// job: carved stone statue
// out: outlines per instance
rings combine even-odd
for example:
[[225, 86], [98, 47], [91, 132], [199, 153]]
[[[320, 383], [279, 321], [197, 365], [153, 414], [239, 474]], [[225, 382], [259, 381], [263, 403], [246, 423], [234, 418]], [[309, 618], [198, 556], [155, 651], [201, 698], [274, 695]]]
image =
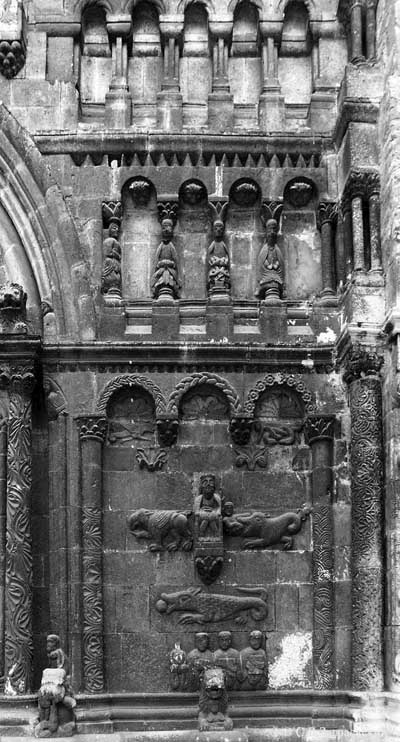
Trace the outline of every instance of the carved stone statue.
[[215, 650], [214, 655], [214, 664], [219, 667], [224, 671], [226, 680], [226, 686], [229, 691], [240, 686], [241, 675], [240, 652], [232, 647], [232, 635], [230, 631], [221, 631], [218, 635], [218, 649]]
[[22, 286], [16, 283], [8, 282], [0, 286], [0, 333], [5, 333], [22, 334], [27, 332], [26, 317], [26, 309], [27, 295]]
[[190, 685], [192, 690], [198, 690], [200, 686], [201, 677], [205, 669], [211, 667], [213, 664], [213, 654], [209, 647], [209, 635], [203, 631], [195, 634], [194, 640], [195, 642], [195, 648], [188, 653], [187, 660], [190, 677]]
[[266, 241], [261, 250], [258, 257], [258, 287], [255, 295], [259, 299], [267, 302], [273, 304], [279, 303], [283, 295], [284, 283], [284, 263], [282, 253], [277, 245], [278, 223], [275, 219], [269, 219], [266, 223]]
[[233, 510], [229, 508], [229, 515], [226, 507], [232, 503], [227, 503], [224, 509], [225, 514], [223, 521], [224, 531], [230, 536], [242, 536], [243, 540], [241, 545], [243, 549], [266, 548], [273, 545], [282, 545], [284, 549], [290, 549], [293, 544], [293, 536], [300, 531], [303, 523], [310, 514], [312, 510], [310, 506], [304, 505], [296, 511], [290, 511], [274, 517], [260, 511], [233, 514]]
[[229, 297], [230, 285], [230, 262], [228, 249], [223, 239], [225, 228], [225, 224], [221, 219], [217, 219], [213, 224], [214, 240], [209, 246], [207, 254], [208, 264], [208, 290], [210, 298], [215, 299], [220, 299]]
[[216, 491], [215, 478], [212, 474], [202, 475], [200, 482], [200, 489], [199, 494], [195, 499], [194, 509], [195, 515], [196, 530], [201, 538], [219, 538], [222, 521], [221, 504], [221, 496]]
[[198, 720], [200, 731], [210, 731], [231, 730], [233, 727], [232, 719], [227, 715], [228, 707], [228, 700], [227, 691], [225, 685], [225, 678], [223, 670], [219, 667], [212, 667], [205, 670], [202, 675], [199, 700], [199, 708], [200, 710]]
[[172, 301], [179, 298], [181, 285], [179, 278], [178, 261], [176, 249], [172, 241], [174, 224], [172, 219], [168, 218], [163, 218], [161, 225], [162, 231], [162, 241], [157, 249], [155, 257], [155, 265], [151, 285], [152, 293], [154, 298], [161, 301]]
[[117, 298], [121, 298], [121, 249], [119, 239], [120, 219], [116, 217], [111, 217], [108, 230], [108, 236], [103, 243], [103, 253], [104, 257], [101, 284], [102, 293], [109, 296], [113, 296]]
[[70, 687], [69, 666], [69, 661], [61, 647], [58, 635], [49, 634], [47, 637], [46, 648], [47, 646], [48, 667], [43, 671], [41, 685], [38, 696], [39, 722], [35, 728], [35, 736], [39, 738], [57, 736], [72, 736], [75, 726], [74, 709], [77, 704]]
[[174, 551], [181, 549], [184, 551], [190, 551], [193, 543], [188, 521], [187, 515], [182, 512], [171, 510], [165, 510], [153, 511], [142, 508], [130, 514], [128, 521], [128, 525], [133, 534], [139, 539], [146, 539], [150, 541], [149, 546], [149, 551], [164, 551], [162, 550]]
[[176, 642], [174, 648], [170, 653], [170, 666], [171, 688], [175, 691], [183, 691], [187, 690], [189, 666], [187, 663], [186, 653], [182, 649], [179, 642]]
[[257, 629], [249, 633], [249, 646], [243, 649], [240, 654], [241, 669], [244, 683], [248, 688], [256, 690], [266, 689], [268, 682], [268, 669], [267, 656], [263, 646], [263, 633]]

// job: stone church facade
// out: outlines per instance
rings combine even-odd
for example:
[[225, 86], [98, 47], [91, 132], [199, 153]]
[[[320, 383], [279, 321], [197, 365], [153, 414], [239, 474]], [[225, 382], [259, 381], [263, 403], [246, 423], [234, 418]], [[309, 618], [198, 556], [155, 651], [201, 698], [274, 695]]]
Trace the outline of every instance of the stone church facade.
[[70, 664], [77, 734], [174, 732], [195, 730], [201, 668], [210, 663], [224, 668], [234, 728], [253, 739], [313, 739], [396, 739], [400, 732], [400, 392], [399, 388], [400, 276], [400, 4], [393, 0], [32, 0], [3, 0], [0, 6], [0, 690], [0, 738], [33, 735], [48, 634], [57, 635]]

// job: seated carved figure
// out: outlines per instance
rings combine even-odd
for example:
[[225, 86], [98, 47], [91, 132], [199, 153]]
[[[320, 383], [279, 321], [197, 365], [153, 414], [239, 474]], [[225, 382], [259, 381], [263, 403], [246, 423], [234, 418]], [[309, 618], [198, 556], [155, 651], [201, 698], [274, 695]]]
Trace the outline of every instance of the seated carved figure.
[[263, 646], [263, 635], [261, 631], [255, 630], [249, 633], [249, 646], [243, 649], [240, 654], [241, 668], [243, 679], [246, 686], [251, 689], [266, 689], [268, 681], [268, 673], [267, 656]]
[[212, 475], [202, 475], [200, 482], [200, 490], [199, 494], [195, 499], [194, 509], [196, 526], [198, 534], [201, 538], [218, 538], [220, 534], [220, 530], [222, 521], [221, 512], [221, 498], [219, 494], [215, 492], [215, 477]]
[[70, 685], [68, 660], [60, 645], [60, 638], [56, 635], [48, 635], [47, 642], [48, 667], [44, 669], [38, 696], [39, 716], [39, 722], [35, 728], [35, 737], [72, 736], [75, 727], [74, 710], [76, 703]]
[[201, 679], [199, 702], [199, 714], [198, 719], [200, 731], [208, 731], [231, 730], [233, 727], [232, 719], [227, 715], [228, 707], [228, 698], [226, 689], [224, 671], [219, 667], [212, 667], [204, 670]]

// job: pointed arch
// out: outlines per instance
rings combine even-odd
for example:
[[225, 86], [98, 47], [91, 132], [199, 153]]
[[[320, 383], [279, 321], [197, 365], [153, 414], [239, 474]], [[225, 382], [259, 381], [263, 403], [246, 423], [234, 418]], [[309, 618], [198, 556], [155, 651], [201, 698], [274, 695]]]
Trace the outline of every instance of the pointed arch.
[[9, 257], [5, 249], [5, 268], [11, 280], [16, 279], [30, 287], [35, 296], [28, 297], [28, 311], [30, 301], [36, 320], [40, 320], [40, 313], [37, 305], [44, 301], [52, 307], [57, 337], [81, 340], [89, 340], [95, 337], [95, 317], [94, 306], [87, 277], [87, 268], [75, 225], [59, 187], [49, 175], [42, 157], [34, 142], [4, 105], [0, 103], [0, 211], [12, 227], [18, 238], [18, 245]]

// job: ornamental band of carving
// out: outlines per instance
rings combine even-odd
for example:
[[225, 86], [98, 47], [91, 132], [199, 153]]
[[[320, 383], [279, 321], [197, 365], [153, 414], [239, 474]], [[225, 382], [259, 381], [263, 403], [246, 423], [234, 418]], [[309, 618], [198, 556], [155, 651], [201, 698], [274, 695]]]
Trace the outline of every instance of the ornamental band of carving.
[[32, 478], [31, 465], [31, 402], [30, 395], [34, 382], [33, 373], [21, 368], [16, 377], [10, 377], [10, 389], [7, 464], [7, 536], [6, 551], [7, 555], [5, 600], [6, 608], [6, 627], [5, 642], [6, 676], [5, 692], [13, 695], [30, 692], [31, 687], [32, 659], [33, 652], [32, 631], [32, 564], [30, 510], [30, 499]]

